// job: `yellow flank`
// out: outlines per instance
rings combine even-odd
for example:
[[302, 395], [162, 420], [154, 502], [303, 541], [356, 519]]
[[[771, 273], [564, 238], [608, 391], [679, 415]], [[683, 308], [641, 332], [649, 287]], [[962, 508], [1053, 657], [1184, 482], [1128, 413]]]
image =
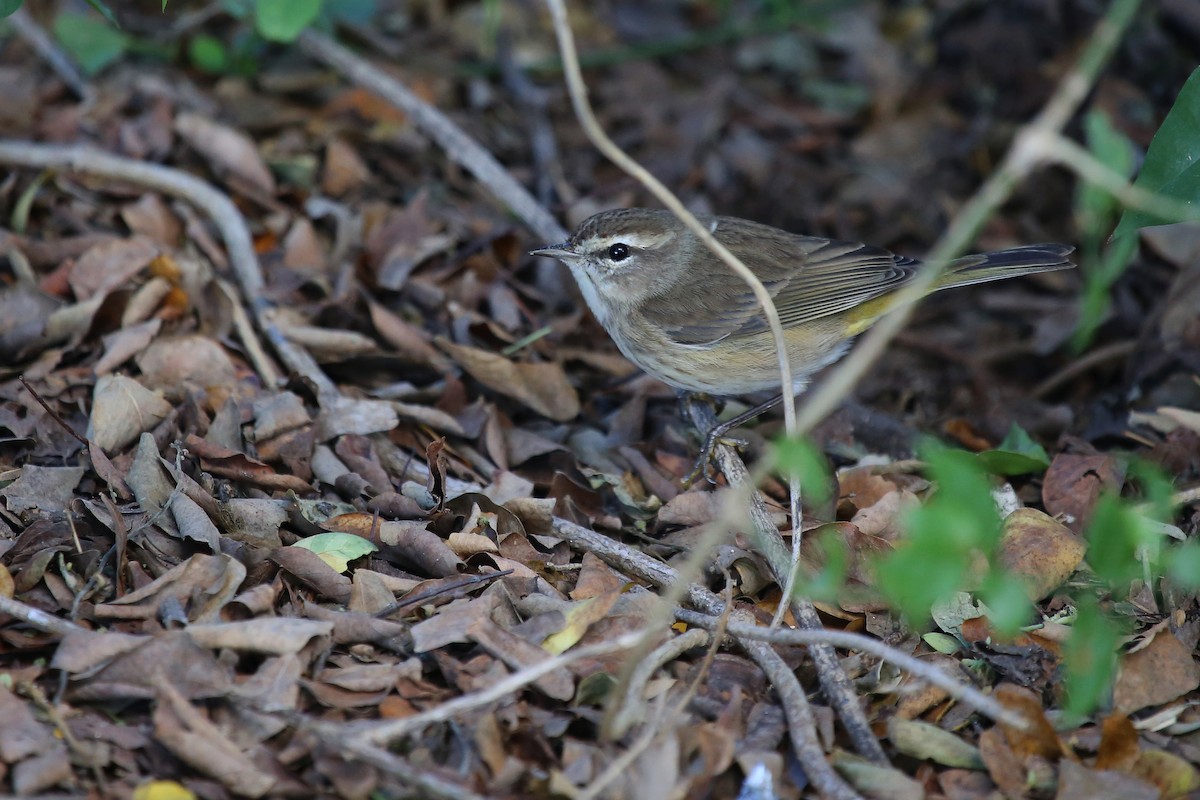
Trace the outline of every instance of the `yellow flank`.
[[880, 318], [890, 310], [894, 304], [896, 293], [892, 292], [869, 300], [845, 312], [846, 326], [844, 334], [848, 337], [856, 336], [871, 327]]

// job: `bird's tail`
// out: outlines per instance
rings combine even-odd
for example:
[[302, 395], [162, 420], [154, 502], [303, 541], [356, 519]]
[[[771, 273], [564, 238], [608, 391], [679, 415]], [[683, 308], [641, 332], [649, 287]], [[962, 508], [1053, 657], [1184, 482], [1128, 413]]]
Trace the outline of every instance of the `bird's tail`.
[[1067, 257], [1074, 251], [1073, 247], [1061, 244], [1035, 244], [993, 252], [963, 257], [951, 263], [945, 273], [938, 281], [937, 290], [1010, 278], [1028, 274], [1069, 269], [1076, 265]]

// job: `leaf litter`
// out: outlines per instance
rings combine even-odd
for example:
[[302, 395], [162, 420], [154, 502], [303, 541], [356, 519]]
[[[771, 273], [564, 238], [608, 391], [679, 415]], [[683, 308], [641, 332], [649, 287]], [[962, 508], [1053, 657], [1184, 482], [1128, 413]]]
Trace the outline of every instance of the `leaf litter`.
[[[223, 248], [189, 206], [135, 187], [60, 176], [35, 187], [33, 173], [15, 173], [0, 188], [6, 213], [31, 192], [27, 229], [0, 232], [7, 256], [0, 294], [0, 590], [61, 622], [62, 630], [0, 620], [5, 679], [0, 686], [0, 782], [18, 796], [69, 790], [96, 797], [227, 796], [399, 796], [405, 780], [338, 747], [364, 723], [416, 719], [581, 648], [613, 642], [658, 618], [644, 583], [552, 533], [556, 516], [604, 531], [677, 565], [722, 512], [726, 490], [677, 488], [694, 448], [664, 387], [635, 377], [593, 319], [574, 310], [564, 274], [540, 272], [520, 254], [537, 244], [422, 138], [403, 116], [363, 91], [326, 81], [285, 90], [237, 76], [179, 80], [185, 65], [157, 62], [143, 74], [123, 64], [93, 79], [99, 102], [83, 108], [63, 92], [21, 93], [33, 111], [14, 116], [12, 135], [94, 143], [199, 173], [235, 198], [251, 225], [268, 280], [261, 299], [230, 294]], [[1144, 241], [1177, 272], [1159, 330], [1146, 297], [1169, 282], [1151, 272], [1152, 289], [1122, 286], [1109, 334], [1173, 335], [1172, 355], [1136, 380], [1151, 403], [1134, 408], [1113, 399], [1137, 395], [1111, 370], [1090, 371], [1043, 400], [1026, 391], [1055, 356], [979, 352], [979, 344], [1034, 330], [1039, 354], [1063, 340], [1038, 319], [1069, 313], [1064, 283], [998, 289], [983, 302], [956, 296], [928, 306], [912, 340], [870, 376], [858, 393], [889, 425], [841, 410], [818, 433], [840, 464], [833, 519], [806, 521], [805, 564], [815, 570], [844, 550], [853, 593], [819, 605], [830, 628], [869, 631], [994, 690], [998, 700], [1037, 721], [1032, 730], [983, 726], [969, 708], [857, 651], [842, 655], [897, 766], [873, 765], [842, 750], [826, 708], [817, 707], [830, 760], [865, 795], [895, 797], [1184, 797], [1200, 783], [1196, 596], [1138, 585], [1116, 607], [1131, 623], [1109, 709], [1061, 727], [1064, 586], [1089, 579], [1084, 529], [1104, 494], [1129, 485], [1112, 433], [1128, 423], [1182, 486], [1195, 480], [1196, 391], [1188, 386], [1194, 237], [1157, 231]], [[934, 25], [934, 10], [918, 3], [903, 26], [873, 3], [862, 17], [659, 59], [631, 59], [590, 75], [604, 114], [651, 169], [715, 209], [780, 226], [919, 250], [945, 223], [944, 205], [912, 197], [962, 198], [999, 135], [964, 115], [975, 101], [968, 74], [999, 92], [995, 128], [1022, 121], [1054, 65], [1043, 56], [993, 58], [1000, 41], [1026, 41], [1029, 25], [996, 6]], [[735, 796], [744, 776], [765, 764], [778, 797], [811, 795], [786, 746], [782, 710], [759, 668], [739, 650], [691, 647], [630, 682], [622, 652], [590, 656], [407, 734], [398, 752], [412, 765], [485, 796], [577, 796], [628, 751], [633, 759], [610, 787], [610, 797]], [[972, 599], [926, 622], [897, 620], [876, 592], [872, 556], [898, 546], [905, 516], [939, 489], [911, 468], [913, 434], [959, 419], [946, 433], [1005, 467], [1020, 508], [1006, 518], [998, 556], [1045, 615], [1039, 629], [1003, 634]], [[428, 101], [463, 118], [513, 170], [554, 176], [570, 223], [603, 206], [646, 202], [585, 147], [562, 101], [549, 116], [560, 160], [533, 163], [527, 125], [492, 81], [410, 61], [412, 82]], [[310, 351], [341, 391], [331, 398], [301, 376], [264, 386], [237, 324], [237, 303], [274, 303], [281, 334]], [[1043, 198], [1023, 194], [982, 233], [981, 245], [1071, 237], [1069, 186], [1048, 175]], [[762, 562], [741, 536], [715, 554], [702, 579], [765, 619], [780, 598]], [[657, 18], [619, 4], [576, 21], [590, 46], [703, 24], [672, 4]], [[432, 16], [372, 35], [427, 44], [432, 60], [479, 56], [467, 3], [440, 29]], [[41, 85], [51, 73], [8, 45], [0, 80]], [[604, 734], [609, 702], [631, 714], [632, 728], [615, 742]], [[902, 30], [941, 37], [942, 56], [898, 43]], [[536, 26], [522, 46], [547, 55], [548, 31]], [[665, 622], [649, 632], [651, 649], [681, 635]], [[793, 668], [812, 674], [803, 650], [780, 647]], [[1008, 438], [1014, 421], [1047, 446]], [[1037, 36], [1074, 42], [1079, 34], [1048, 27]], [[627, 748], [645, 731], [655, 734], [639, 753]], [[280, 59], [274, 78], [304, 71]], [[1126, 83], [1137, 102], [1163, 102]], [[23, 373], [45, 408], [15, 379]]]

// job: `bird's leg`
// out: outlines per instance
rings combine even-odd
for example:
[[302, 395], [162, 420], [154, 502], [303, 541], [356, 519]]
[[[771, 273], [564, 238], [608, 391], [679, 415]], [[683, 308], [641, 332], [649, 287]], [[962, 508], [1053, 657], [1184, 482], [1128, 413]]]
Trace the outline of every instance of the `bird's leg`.
[[[710, 472], [713, 455], [718, 444], [728, 443], [736, 447], [746, 446], [743, 440], [730, 440], [725, 437], [728, 433], [780, 404], [783, 398], [781, 393], [722, 423], [718, 423], [707, 434], [697, 459], [692, 469], [683, 479], [682, 484], [685, 488], [691, 485], [701, 473], [712, 483], [716, 483]], [[699, 396], [689, 395], [684, 402], [695, 402]]]

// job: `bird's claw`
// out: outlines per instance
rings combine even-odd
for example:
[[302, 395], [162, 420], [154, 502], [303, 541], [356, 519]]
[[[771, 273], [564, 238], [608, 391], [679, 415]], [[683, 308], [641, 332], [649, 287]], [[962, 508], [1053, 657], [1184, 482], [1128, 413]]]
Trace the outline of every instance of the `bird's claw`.
[[685, 489], [691, 487], [701, 475], [712, 485], [716, 485], [716, 474], [713, 462], [715, 455], [716, 448], [721, 445], [726, 445], [741, 450], [749, 445], [746, 440], [728, 436], [726, 431], [719, 426], [708, 434], [697, 458], [688, 474], [683, 477], [681, 484]]

